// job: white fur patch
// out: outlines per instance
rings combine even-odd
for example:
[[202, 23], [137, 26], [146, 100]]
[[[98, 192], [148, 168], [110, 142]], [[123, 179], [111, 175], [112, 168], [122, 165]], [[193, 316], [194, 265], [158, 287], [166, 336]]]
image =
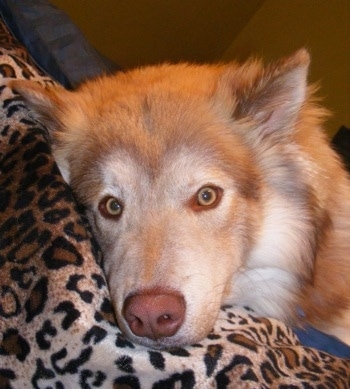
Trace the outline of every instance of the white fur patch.
[[[226, 302], [248, 306], [254, 310], [257, 315], [288, 319], [293, 313], [293, 306], [295, 302], [295, 294], [298, 289], [298, 277], [312, 267], [312, 255], [304, 257], [306, 252], [311, 253], [311, 246], [307, 239], [311, 227], [307, 214], [293, 205], [289, 204], [288, 200], [276, 195], [268, 195], [265, 201], [264, 221], [258, 238], [246, 261], [234, 276], [232, 282], [232, 290]], [[310, 262], [304, 264], [305, 258]]]
[[249, 268], [245, 268], [236, 275], [233, 280], [233, 286], [231, 294], [225, 301], [229, 304], [236, 304], [242, 306], [246, 306], [254, 310], [255, 314], [259, 316], [265, 316], [288, 320], [290, 317], [290, 311], [291, 307], [295, 301], [294, 295], [297, 281], [293, 274], [280, 268], [274, 267]]

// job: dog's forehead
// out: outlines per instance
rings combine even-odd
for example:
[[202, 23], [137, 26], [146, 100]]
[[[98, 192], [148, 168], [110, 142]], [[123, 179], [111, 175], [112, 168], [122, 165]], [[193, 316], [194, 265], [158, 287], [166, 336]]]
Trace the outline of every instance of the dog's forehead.
[[99, 80], [86, 83], [76, 94], [76, 102], [84, 112], [84, 116], [87, 120], [81, 126], [89, 125], [89, 121], [94, 125], [88, 131], [104, 132], [105, 136], [111, 137], [116, 136], [127, 142], [131, 139], [135, 141], [135, 137], [145, 137], [144, 132], [155, 132], [157, 137], [169, 134], [173, 139], [195, 127], [197, 131], [206, 126], [207, 122], [213, 119], [213, 102], [221, 67], [207, 66], [190, 66], [185, 65], [166, 65], [155, 67], [148, 67], [127, 72], [126, 74], [118, 74], [112, 77], [103, 77]]
[[[240, 135], [235, 133], [235, 124], [233, 118], [219, 111], [213, 100], [214, 83], [205, 81], [198, 87], [199, 79], [187, 81], [177, 86], [178, 77], [174, 76], [166, 86], [162, 81], [141, 83], [141, 79], [124, 84], [124, 89], [119, 93], [118, 88], [122, 89], [123, 84], [118, 82], [111, 90], [101, 91], [106, 85], [99, 86], [103, 99], [94, 100], [95, 110], [89, 116], [83, 127], [94, 140], [85, 143], [91, 150], [92, 159], [100, 162], [100, 178], [96, 178], [94, 172], [94, 181], [104, 179], [104, 187], [123, 185], [129, 187], [146, 183], [158, 183], [160, 189], [162, 180], [169, 186], [179, 181], [181, 176], [187, 184], [194, 183], [198, 185], [212, 182], [211, 177], [216, 177], [221, 174], [235, 179], [241, 187], [248, 188], [251, 170], [248, 163], [249, 151]], [[96, 94], [89, 91], [89, 96], [93, 97]]]
[[224, 119], [212, 108], [209, 100], [200, 96], [189, 94], [184, 95], [175, 91], [166, 91], [150, 88], [143, 91], [136, 95], [132, 93], [124, 95], [120, 98], [108, 102], [96, 113], [96, 117], [87, 124], [89, 128], [89, 136], [93, 136], [94, 149], [99, 150], [103, 159], [105, 155], [122, 155], [126, 160], [131, 158], [141, 165], [154, 173], [164, 165], [164, 160], [169, 160], [169, 155], [173, 160], [180, 153], [188, 158], [206, 160], [211, 158], [218, 158], [224, 154], [225, 144], [230, 142], [234, 144], [240, 141], [231, 127], [230, 119]]
[[100, 168], [103, 172], [104, 183], [106, 188], [116, 187], [128, 188], [132, 190], [138, 187], [145, 189], [149, 189], [163, 191], [168, 187], [181, 190], [181, 186], [188, 187], [193, 187], [210, 182], [228, 179], [230, 175], [222, 167], [222, 165], [212, 153], [207, 153], [205, 150], [197, 149], [183, 145], [183, 147], [165, 151], [161, 156], [158, 152], [157, 157], [148, 156], [143, 155], [141, 150], [138, 154], [126, 149], [119, 149], [104, 156], [100, 164]]

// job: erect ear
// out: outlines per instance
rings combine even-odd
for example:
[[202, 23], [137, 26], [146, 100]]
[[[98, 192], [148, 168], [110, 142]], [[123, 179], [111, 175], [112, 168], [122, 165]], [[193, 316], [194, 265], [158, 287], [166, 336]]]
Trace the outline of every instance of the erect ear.
[[291, 133], [297, 120], [299, 112], [306, 98], [307, 88], [307, 76], [310, 59], [308, 52], [303, 48], [290, 57], [281, 60], [267, 67], [263, 67], [260, 62], [255, 61], [251, 61], [237, 69], [228, 70], [223, 76], [221, 83], [225, 88], [229, 87], [233, 101], [232, 114], [235, 119], [240, 120], [248, 119], [253, 121], [261, 138], [277, 137], [281, 139]]

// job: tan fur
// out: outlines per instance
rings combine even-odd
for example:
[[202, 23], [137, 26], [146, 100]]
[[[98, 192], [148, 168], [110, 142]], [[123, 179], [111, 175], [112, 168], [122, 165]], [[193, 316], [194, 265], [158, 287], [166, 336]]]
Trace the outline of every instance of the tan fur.
[[[72, 93], [61, 88], [49, 90], [23, 80], [10, 83], [25, 99], [50, 130], [54, 155], [64, 177], [87, 208], [90, 219], [104, 254], [104, 267], [119, 325], [127, 336], [146, 345], [161, 347], [195, 342], [209, 333], [222, 303], [249, 305], [260, 315], [273, 316], [291, 323], [298, 321], [297, 309], [302, 307], [307, 321], [327, 332], [337, 335], [350, 344], [350, 186], [348, 177], [338, 158], [329, 146], [321, 127], [327, 113], [314, 102], [312, 89], [305, 84], [310, 56], [302, 49], [292, 56], [269, 66], [253, 60], [243, 64], [213, 65], [165, 65], [143, 68], [90, 81]], [[159, 290], [159, 287], [185, 296], [186, 314], [182, 327], [172, 337], [154, 340], [134, 336], [123, 317], [123, 303], [127, 297], [144, 290]], [[122, 203], [122, 216], [114, 220], [101, 216], [99, 205], [106, 196], [114, 196]], [[211, 208], [196, 205], [196, 192], [207, 185], [220, 188], [220, 198]]]

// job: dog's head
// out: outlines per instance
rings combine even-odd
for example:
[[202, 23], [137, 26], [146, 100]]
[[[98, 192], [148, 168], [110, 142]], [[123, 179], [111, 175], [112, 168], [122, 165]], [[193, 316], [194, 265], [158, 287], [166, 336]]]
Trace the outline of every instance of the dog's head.
[[26, 100], [49, 129], [52, 139], [53, 152], [63, 176], [72, 187], [79, 201], [86, 206], [95, 233], [104, 254], [104, 267], [119, 326], [129, 338], [146, 345], [161, 347], [197, 342], [210, 332], [225, 296], [230, 295], [232, 280], [245, 261], [261, 230], [264, 182], [262, 178], [261, 156], [271, 138], [287, 143], [305, 97], [305, 82], [309, 58], [304, 50], [265, 69], [257, 60], [243, 65], [197, 66], [185, 64], [150, 67], [89, 81], [72, 93], [61, 88], [47, 89], [26, 81], [16, 81], [11, 84]]

